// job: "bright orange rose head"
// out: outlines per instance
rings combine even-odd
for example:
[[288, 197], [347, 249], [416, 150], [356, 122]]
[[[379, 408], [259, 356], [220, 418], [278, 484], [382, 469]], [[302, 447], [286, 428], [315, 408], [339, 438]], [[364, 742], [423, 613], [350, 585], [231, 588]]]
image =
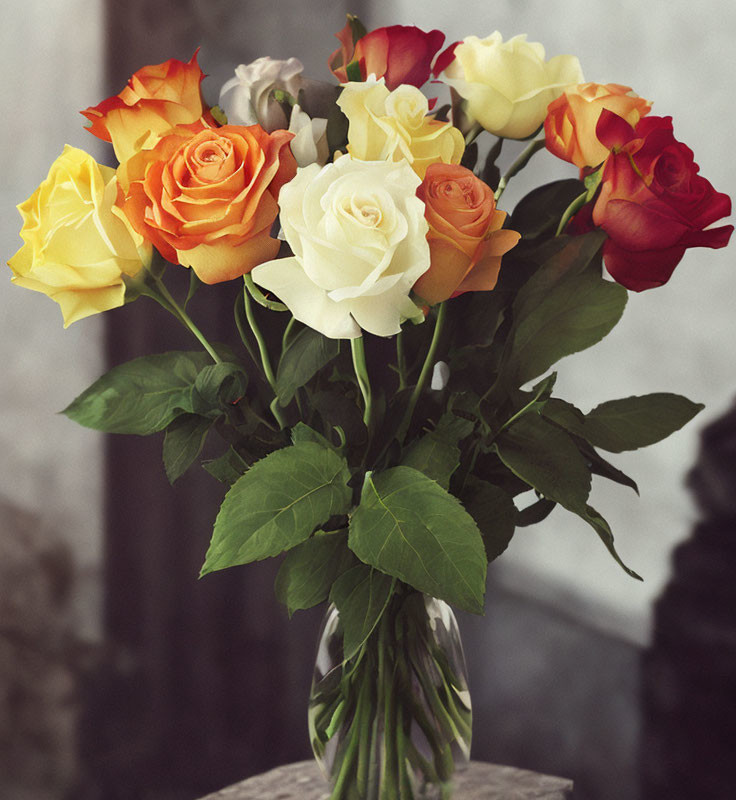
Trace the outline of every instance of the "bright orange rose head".
[[417, 195], [425, 204], [425, 217], [429, 226], [427, 237], [430, 247], [430, 267], [414, 285], [414, 293], [432, 305], [468, 291], [488, 291], [495, 287], [503, 255], [515, 246], [521, 235], [514, 231], [502, 229], [507, 214], [496, 209], [493, 191], [470, 171], [462, 166], [437, 163], [429, 166], [423, 182], [417, 190]]
[[633, 127], [651, 110], [652, 103], [634, 94], [630, 87], [614, 84], [583, 83], [568, 89], [549, 105], [544, 125], [547, 149], [558, 157], [579, 167], [596, 167], [607, 158], [609, 150], [596, 136], [596, 127], [602, 111], [606, 109], [622, 118]]
[[197, 62], [197, 52], [188, 63], [172, 59], [157, 65], [146, 66], [134, 73], [127, 85], [119, 94], [105, 100], [96, 107], [91, 107], [81, 112], [92, 124], [88, 129], [90, 133], [106, 141], [112, 142], [118, 160], [122, 163], [140, 149], [152, 147], [161, 136], [175, 126], [191, 124], [201, 120], [202, 126], [211, 127], [217, 125], [202, 100], [200, 84], [204, 76]]
[[[349, 19], [344, 29], [336, 35], [342, 46], [331, 55], [328, 64], [334, 75], [343, 83], [353, 80], [365, 80], [372, 73], [378, 78], [384, 77], [387, 88], [391, 91], [403, 83], [420, 87], [430, 78], [433, 60], [445, 41], [445, 35], [439, 30], [426, 32], [414, 26], [397, 25], [379, 28], [356, 39], [355, 23]], [[349, 74], [348, 66], [353, 66], [361, 75]]]
[[163, 137], [153, 149], [141, 151], [118, 170], [121, 189], [118, 201], [134, 228], [169, 261], [192, 267], [201, 281], [211, 284], [233, 279], [248, 272], [255, 266], [276, 256], [280, 243], [269, 235], [278, 213], [277, 201], [280, 188], [296, 174], [296, 163], [288, 145], [294, 135], [283, 130], [268, 134], [258, 124], [249, 127], [230, 126], [193, 132], [180, 128]]

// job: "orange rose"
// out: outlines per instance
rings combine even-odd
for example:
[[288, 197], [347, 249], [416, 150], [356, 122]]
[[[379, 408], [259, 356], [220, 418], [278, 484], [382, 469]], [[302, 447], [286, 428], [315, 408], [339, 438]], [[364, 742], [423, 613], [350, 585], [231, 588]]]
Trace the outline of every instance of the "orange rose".
[[597, 139], [596, 125], [604, 108], [621, 117], [633, 127], [651, 110], [652, 103], [634, 94], [629, 87], [613, 84], [583, 83], [568, 89], [558, 98], [549, 105], [544, 125], [547, 149], [555, 155], [581, 168], [599, 166], [609, 154], [608, 148]]
[[119, 94], [105, 100], [97, 106], [88, 108], [80, 113], [92, 122], [89, 132], [101, 139], [112, 142], [118, 160], [122, 163], [140, 149], [153, 147], [160, 136], [176, 126], [190, 124], [199, 121], [206, 127], [214, 127], [216, 123], [202, 100], [200, 84], [204, 76], [197, 62], [196, 52], [188, 64], [172, 58], [161, 64], [143, 67], [132, 75], [127, 85]]
[[427, 303], [435, 304], [466, 291], [492, 290], [496, 285], [502, 256], [516, 245], [521, 236], [518, 232], [501, 229], [507, 213], [496, 210], [493, 191], [469, 170], [461, 166], [437, 163], [428, 166], [424, 180], [416, 194], [425, 204], [425, 217], [429, 225], [430, 267], [414, 285], [414, 292]]
[[258, 124], [249, 127], [229, 126], [192, 132], [180, 127], [162, 138], [153, 149], [140, 151], [118, 170], [120, 189], [118, 201], [134, 228], [169, 261], [192, 267], [203, 282], [211, 284], [233, 279], [247, 273], [255, 266], [276, 256], [280, 243], [269, 235], [278, 213], [277, 200], [280, 188], [295, 176], [296, 162], [288, 146], [294, 134], [280, 130], [268, 135]]

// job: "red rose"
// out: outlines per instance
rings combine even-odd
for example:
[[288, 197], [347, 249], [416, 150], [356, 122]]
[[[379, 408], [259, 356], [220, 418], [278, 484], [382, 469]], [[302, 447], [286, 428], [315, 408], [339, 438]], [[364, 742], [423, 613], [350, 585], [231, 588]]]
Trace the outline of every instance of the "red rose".
[[378, 78], [384, 77], [386, 85], [391, 91], [403, 83], [420, 87], [429, 79], [434, 58], [444, 42], [445, 36], [438, 30], [425, 32], [414, 26], [397, 25], [376, 29], [355, 41], [353, 33], [354, 29], [349, 20], [345, 27], [336, 35], [342, 46], [332, 54], [328, 62], [329, 68], [342, 84], [349, 81], [347, 67], [355, 61], [360, 71], [361, 80], [365, 80], [372, 73]]
[[668, 281], [688, 247], [722, 248], [727, 244], [733, 230], [733, 225], [707, 229], [709, 225], [731, 213], [731, 201], [727, 195], [716, 191], [708, 180], [698, 174], [699, 169], [689, 148], [673, 137], [671, 117], [645, 117], [633, 128], [622, 118], [604, 109], [596, 128], [596, 136], [611, 151], [603, 167], [600, 192], [592, 210], [592, 222], [610, 236], [603, 247], [604, 262], [608, 271], [615, 280], [629, 289], [639, 291], [660, 286]]

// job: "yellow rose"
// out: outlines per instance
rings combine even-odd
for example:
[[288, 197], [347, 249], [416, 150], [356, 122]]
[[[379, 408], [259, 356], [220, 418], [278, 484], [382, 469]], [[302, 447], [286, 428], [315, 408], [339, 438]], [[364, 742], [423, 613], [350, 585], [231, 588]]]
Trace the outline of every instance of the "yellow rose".
[[548, 105], [553, 101], [569, 86], [582, 83], [584, 79], [578, 59], [571, 55], [560, 55], [545, 62], [545, 49], [540, 43], [526, 41], [526, 35], [517, 35], [504, 44], [501, 34], [497, 31], [482, 40], [475, 36], [466, 37], [454, 50], [454, 58], [438, 77], [453, 89], [466, 101], [466, 112], [488, 131], [499, 137], [521, 139], [531, 136], [543, 123]]
[[28, 199], [18, 207], [23, 219], [21, 235], [25, 243], [9, 262], [15, 284], [45, 294], [60, 305], [65, 327], [84, 317], [123, 305], [125, 288], [122, 275], [135, 276], [144, 264], [150, 262], [151, 248], [129, 225], [120, 210], [114, 205], [117, 194], [115, 170], [98, 164], [85, 152], [67, 145], [51, 167], [48, 176]]
[[347, 150], [353, 158], [365, 161], [398, 161], [406, 159], [420, 178], [424, 177], [427, 167], [434, 163], [459, 164], [465, 148], [463, 135], [448, 122], [441, 122], [428, 115], [428, 101], [418, 88], [403, 84], [390, 93], [383, 80], [370, 76], [366, 82], [351, 82], [346, 84], [337, 102], [349, 121]]

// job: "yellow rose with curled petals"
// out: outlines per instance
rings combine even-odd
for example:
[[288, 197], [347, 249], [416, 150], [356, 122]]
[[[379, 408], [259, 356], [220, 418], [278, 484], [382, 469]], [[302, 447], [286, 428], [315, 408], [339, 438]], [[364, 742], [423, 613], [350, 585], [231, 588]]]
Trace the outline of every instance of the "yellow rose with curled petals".
[[151, 248], [131, 227], [116, 204], [117, 186], [115, 170], [99, 164], [85, 152], [67, 145], [51, 167], [47, 177], [30, 197], [18, 207], [23, 219], [21, 234], [24, 244], [8, 263], [13, 274], [12, 282], [19, 286], [45, 294], [60, 305], [65, 327], [82, 318], [123, 305], [125, 292], [124, 275], [135, 276], [144, 264], [150, 264]]
[[515, 36], [504, 42], [500, 33], [496, 31], [485, 39], [470, 35], [455, 47], [453, 58], [440, 74], [439, 79], [457, 92], [465, 101], [467, 114], [489, 132], [499, 137], [522, 139], [532, 136], [544, 121], [548, 106], [568, 87], [582, 83], [584, 79], [578, 59], [571, 55], [559, 55], [546, 62], [544, 46], [536, 42], [528, 42], [525, 34]]
[[465, 148], [463, 134], [450, 123], [437, 121], [428, 112], [428, 101], [418, 88], [402, 84], [390, 93], [383, 80], [370, 76], [366, 82], [351, 82], [346, 84], [337, 102], [349, 121], [347, 150], [353, 158], [365, 161], [398, 161], [406, 159], [420, 178], [424, 177], [427, 167], [432, 163], [460, 164]]

